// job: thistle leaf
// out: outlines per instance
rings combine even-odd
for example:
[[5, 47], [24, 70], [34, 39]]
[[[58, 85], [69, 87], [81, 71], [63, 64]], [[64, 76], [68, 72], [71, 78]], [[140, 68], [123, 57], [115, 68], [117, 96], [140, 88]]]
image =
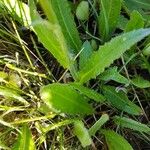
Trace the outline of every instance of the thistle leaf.
[[91, 78], [95, 78], [98, 75], [103, 72], [106, 67], [110, 66], [111, 63], [113, 63], [113, 61], [117, 59], [127, 50], [136, 43], [144, 38], [150, 34], [150, 29], [148, 28], [146, 29], [141, 29], [125, 33], [113, 39], [109, 42], [102, 46], [100, 46], [99, 50], [93, 53], [83, 68], [78, 73], [79, 81], [80, 83], [84, 83], [91, 79]]

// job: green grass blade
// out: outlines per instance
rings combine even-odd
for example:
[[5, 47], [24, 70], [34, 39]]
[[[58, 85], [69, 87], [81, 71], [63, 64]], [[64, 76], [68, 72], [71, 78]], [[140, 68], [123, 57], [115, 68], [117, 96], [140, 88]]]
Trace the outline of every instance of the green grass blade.
[[14, 150], [35, 150], [35, 148], [34, 141], [33, 141], [31, 132], [29, 128], [26, 124], [24, 124], [21, 130], [21, 132], [18, 137], [17, 142], [15, 143], [13, 148], [11, 149]]
[[5, 12], [5, 9], [7, 9], [11, 16], [15, 19], [21, 23], [26, 27], [27, 27], [31, 24], [31, 20], [30, 16], [29, 9], [28, 5], [27, 5], [24, 3], [18, 0], [3, 0], [0, 2], [0, 6], [1, 5], [5, 8], [3, 8]]
[[136, 43], [144, 38], [150, 34], [150, 30], [149, 28], [147, 29], [141, 29], [129, 32], [116, 37], [109, 42], [102, 46], [100, 46], [99, 50], [93, 53], [86, 64], [82, 70], [78, 72], [79, 79], [80, 83], [84, 83], [91, 79], [91, 78], [95, 78], [98, 75], [103, 72], [105, 68], [109, 66], [113, 61], [117, 59], [127, 50]]

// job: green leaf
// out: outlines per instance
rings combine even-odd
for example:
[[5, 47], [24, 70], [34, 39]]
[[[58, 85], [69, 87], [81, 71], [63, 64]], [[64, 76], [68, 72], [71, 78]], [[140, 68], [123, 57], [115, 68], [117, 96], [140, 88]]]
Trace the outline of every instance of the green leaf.
[[[4, 8], [6, 8], [12, 17], [21, 23], [25, 26], [27, 27], [31, 24], [31, 20], [30, 16], [29, 9], [28, 5], [27, 5], [24, 3], [18, 0], [1, 0], [0, 5], [4, 6]], [[5, 9], [4, 10], [5, 12]]]
[[101, 36], [103, 41], [108, 41], [111, 36], [111, 35], [114, 31], [117, 25], [119, 16], [120, 15], [121, 5], [122, 0], [101, 0], [100, 2], [101, 12], [100, 10], [99, 22], [99, 26], [100, 36]]
[[150, 81], [146, 80], [139, 76], [135, 77], [137, 78], [132, 79], [132, 84], [138, 87], [139, 88], [149, 88], [150, 86]]
[[97, 122], [96, 120], [96, 122], [89, 130], [89, 132], [90, 136], [94, 136], [99, 129], [109, 120], [109, 116], [107, 114], [103, 114]]
[[111, 130], [102, 130], [102, 132], [101, 130], [102, 134], [104, 134], [106, 140], [109, 150], [133, 150], [133, 148], [131, 146], [122, 136]]
[[91, 46], [90, 42], [86, 41], [83, 43], [81, 54], [80, 52], [79, 59], [79, 68], [82, 69], [91, 55], [93, 51]]
[[91, 99], [95, 100], [97, 102], [104, 102], [105, 101], [105, 97], [101, 94], [91, 89], [81, 85], [78, 83], [72, 83], [68, 84], [70, 85], [75, 89], [77, 90], [82, 94], [86, 96]]
[[82, 121], [76, 121], [74, 124], [74, 134], [77, 136], [81, 143], [83, 147], [84, 147], [88, 146], [92, 144], [92, 141], [87, 129], [85, 127]]
[[[30, 13], [32, 21], [32, 26], [40, 41], [48, 51], [50, 51], [59, 62], [64, 68], [70, 68], [70, 58], [67, 46], [63, 35], [61, 29], [60, 25], [59, 25], [57, 20], [55, 20], [55, 16], [51, 22], [47, 21], [42, 19], [38, 13], [37, 13], [35, 5], [33, 0], [31, 0], [29, 1], [30, 9]], [[53, 12], [52, 9], [51, 11]], [[52, 16], [54, 15], [53, 13]]]
[[28, 126], [24, 124], [21, 130], [21, 132], [18, 137], [17, 142], [15, 143], [13, 148], [11, 149], [14, 150], [35, 150], [35, 148], [34, 141], [33, 141], [31, 132]]
[[127, 50], [137, 42], [141, 40], [145, 37], [150, 34], [150, 30], [149, 28], [147, 29], [141, 29], [125, 33], [113, 39], [109, 42], [102, 46], [100, 46], [99, 50], [95, 52], [94, 51], [92, 55], [89, 59], [82, 70], [78, 72], [79, 79], [80, 83], [84, 83], [91, 79], [91, 78], [95, 78], [98, 75], [103, 72], [105, 68], [109, 66], [113, 61], [117, 59]]
[[89, 3], [86, 1], [81, 1], [77, 7], [76, 11], [76, 15], [78, 19], [84, 21], [84, 20], [88, 20], [89, 16]]
[[86, 99], [76, 91], [73, 87], [66, 84], [63, 84], [55, 83], [43, 87], [40, 92], [41, 97], [46, 104], [52, 109], [55, 111], [58, 111], [71, 114], [89, 114], [93, 113], [93, 111], [92, 107], [88, 104]]
[[149, 0], [125, 0], [125, 2], [127, 6], [130, 10], [141, 9], [148, 9], [149, 11], [150, 7], [150, 3]]
[[150, 134], [150, 128], [146, 125], [131, 119], [124, 117], [115, 116], [114, 119], [113, 119], [116, 124], [124, 128], [128, 128], [136, 131], [148, 133]]
[[119, 29], [124, 30], [128, 21], [129, 20], [122, 15], [120, 15], [117, 26], [117, 28], [121, 28]]
[[139, 107], [129, 100], [126, 94], [122, 91], [116, 92], [115, 87], [109, 86], [104, 86], [104, 91], [103, 91], [105, 96], [107, 100], [110, 104], [118, 109], [126, 112], [133, 115], [141, 115], [142, 111], [140, 108], [141, 107]]
[[106, 81], [112, 80], [118, 82], [118, 83], [129, 84], [129, 83], [128, 79], [123, 76], [120, 74], [119, 73], [117, 70], [117, 67], [113, 67], [111, 68], [110, 68], [105, 71], [100, 75], [100, 79]]
[[143, 50], [143, 54], [147, 56], [150, 56], [150, 43], [147, 45], [146, 46]]
[[143, 28], [144, 26], [144, 20], [142, 16], [138, 11], [134, 10], [131, 14], [130, 19], [127, 24], [125, 30], [125, 32], [127, 32], [137, 29]]
[[76, 54], [80, 51], [81, 47], [81, 42], [78, 31], [77, 32], [77, 28], [72, 14], [71, 15], [71, 10], [70, 8], [67, 0], [52, 0], [52, 5], [53, 7], [58, 20], [65, 38], [66, 38], [67, 43], [71, 49], [73, 49], [76, 53]]
[[3, 86], [0, 86], [0, 95], [6, 98], [9, 98], [13, 100], [16, 100], [26, 105], [30, 104], [19, 94], [21, 93], [18, 93], [18, 91], [12, 88], [7, 87]]

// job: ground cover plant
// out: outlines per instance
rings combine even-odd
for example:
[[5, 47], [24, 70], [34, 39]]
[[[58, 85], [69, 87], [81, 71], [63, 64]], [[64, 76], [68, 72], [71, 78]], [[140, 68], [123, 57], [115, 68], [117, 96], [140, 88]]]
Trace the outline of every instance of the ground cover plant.
[[98, 149], [107, 150], [143, 150], [150, 149], [150, 130], [149, 126], [150, 110], [150, 38], [150, 4], [149, 0], [27, 0], [1, 0], [0, 3], [0, 100], [0, 149], [25, 150], [35, 150], [62, 149], [71, 150], [90, 149], [94, 150]]

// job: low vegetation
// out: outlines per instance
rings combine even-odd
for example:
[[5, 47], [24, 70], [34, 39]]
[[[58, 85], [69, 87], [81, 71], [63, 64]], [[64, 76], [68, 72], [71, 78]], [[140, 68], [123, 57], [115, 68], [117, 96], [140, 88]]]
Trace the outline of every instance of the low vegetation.
[[150, 130], [149, 125], [150, 111], [150, 49], [150, 0], [65, 0], [1, 0], [0, 3], [0, 94], [0, 149], [25, 150], [49, 150], [47, 149], [74, 150], [86, 149], [99, 150], [143, 150], [150, 149]]

